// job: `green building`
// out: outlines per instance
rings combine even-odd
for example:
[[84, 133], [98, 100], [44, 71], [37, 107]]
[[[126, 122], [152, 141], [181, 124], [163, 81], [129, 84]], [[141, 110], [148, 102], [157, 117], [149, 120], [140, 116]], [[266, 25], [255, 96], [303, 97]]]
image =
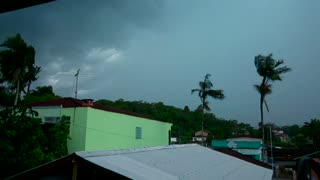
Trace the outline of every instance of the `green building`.
[[257, 160], [261, 160], [262, 146], [262, 140], [257, 138], [245, 137], [240, 137], [238, 138], [232, 138], [224, 140], [213, 140], [212, 143], [212, 147], [226, 149], [226, 148], [231, 149], [242, 154], [253, 158]]
[[55, 123], [59, 121], [62, 116], [66, 116], [70, 127], [70, 139], [68, 143], [68, 153], [79, 151], [110, 150], [135, 148], [144, 147], [169, 145], [170, 141], [170, 133], [172, 124], [155, 120], [146, 116], [126, 111], [103, 106], [95, 103], [91, 99], [84, 100], [80, 100], [72, 98], [62, 98], [59, 99], [43, 102], [32, 103], [32, 108], [39, 113], [39, 118], [41, 118], [44, 123]]

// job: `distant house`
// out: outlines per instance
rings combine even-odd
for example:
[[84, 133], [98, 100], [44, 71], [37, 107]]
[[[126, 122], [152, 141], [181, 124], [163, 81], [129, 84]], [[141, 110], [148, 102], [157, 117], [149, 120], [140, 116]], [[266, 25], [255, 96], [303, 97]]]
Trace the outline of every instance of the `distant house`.
[[79, 178], [84, 179], [118, 179], [155, 180], [189, 180], [198, 179], [205, 180], [217, 179], [232, 180], [236, 179], [255, 180], [271, 180], [272, 176], [272, 170], [270, 166], [259, 161], [252, 159], [248, 161], [239, 154], [234, 156], [232, 154], [223, 153], [195, 144], [189, 144], [185, 145], [175, 145], [144, 148], [123, 150], [111, 151], [98, 151], [86, 152], [88, 151], [77, 152], [70, 155], [16, 175], [8, 179], [75, 179]]
[[206, 142], [210, 134], [210, 132], [205, 130], [201, 130], [196, 132], [195, 133], [194, 137], [192, 137], [192, 142]]
[[178, 142], [178, 137], [172, 137], [170, 138], [171, 142], [170, 144], [177, 144]]
[[281, 130], [272, 130], [272, 131], [274, 135], [276, 139], [277, 137], [280, 141], [284, 142], [288, 142], [288, 138], [289, 139], [288, 135], [287, 135]]
[[260, 160], [261, 160], [262, 156], [262, 140], [257, 138], [245, 137], [241, 137], [237, 138], [232, 138], [224, 140], [213, 140], [212, 143], [212, 147], [217, 148], [226, 148], [231, 149], [244, 155], [249, 156], [255, 159]]
[[72, 98], [63, 98], [44, 102], [31, 103], [32, 109], [39, 113], [39, 118], [41, 118], [44, 123], [57, 123], [63, 115], [68, 119], [70, 126], [70, 136], [71, 138], [68, 143], [68, 149], [69, 153], [77, 151], [109, 150], [134, 148], [143, 147], [168, 145], [170, 142], [170, 133], [172, 124], [159, 121], [146, 116], [135, 113], [104, 106], [94, 103], [91, 99], [84, 100], [80, 100]]

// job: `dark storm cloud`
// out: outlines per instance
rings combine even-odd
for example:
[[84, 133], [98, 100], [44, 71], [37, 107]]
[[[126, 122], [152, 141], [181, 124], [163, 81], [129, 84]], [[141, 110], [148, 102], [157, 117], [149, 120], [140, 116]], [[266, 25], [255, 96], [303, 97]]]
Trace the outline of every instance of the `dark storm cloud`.
[[[162, 10], [162, 3], [146, 0], [134, 2], [129, 0], [123, 1], [103, 1], [98, 1], [62, 1], [58, 1], [46, 4], [4, 14], [0, 18], [1, 24], [7, 24], [1, 30], [1, 39], [19, 32], [25, 39], [37, 49], [37, 63], [41, 65], [43, 70], [38, 83], [44, 83], [51, 77], [50, 83], [54, 83], [58, 79], [63, 79], [67, 78], [69, 83], [60, 83], [69, 86], [71, 81], [69, 76], [79, 68], [87, 69], [100, 67], [102, 62], [90, 61], [86, 57], [92, 49], [98, 49], [102, 47], [102, 50], [113, 49], [121, 49], [126, 48], [127, 43], [134, 34], [136, 29], [147, 28], [156, 20]], [[88, 72], [90, 76], [94, 76], [97, 72], [95, 70]], [[100, 72], [104, 70], [97, 71]]]
[[77, 55], [91, 46], [110, 46], [118, 48], [124, 48], [132, 32], [131, 28], [147, 28], [157, 17], [161, 10], [161, 4], [150, 1], [139, 1], [135, 2], [131, 1], [103, 1], [98, 1], [64, 1], [58, 1], [1, 15], [0, 18], [1, 23], [6, 25], [1, 29], [2, 39], [8, 35], [11, 35], [17, 32], [21, 33], [25, 38], [37, 46], [37, 49], [46, 48], [46, 50], [54, 55], [61, 54], [73, 57]]

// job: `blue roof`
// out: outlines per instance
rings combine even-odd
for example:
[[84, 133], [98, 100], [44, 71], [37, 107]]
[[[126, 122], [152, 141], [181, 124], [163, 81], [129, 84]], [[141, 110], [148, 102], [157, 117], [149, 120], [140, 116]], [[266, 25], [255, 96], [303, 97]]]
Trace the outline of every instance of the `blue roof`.
[[262, 147], [262, 145], [260, 141], [237, 141], [219, 140], [213, 140], [212, 142], [212, 146], [216, 148], [223, 148], [240, 149], [258, 149]]

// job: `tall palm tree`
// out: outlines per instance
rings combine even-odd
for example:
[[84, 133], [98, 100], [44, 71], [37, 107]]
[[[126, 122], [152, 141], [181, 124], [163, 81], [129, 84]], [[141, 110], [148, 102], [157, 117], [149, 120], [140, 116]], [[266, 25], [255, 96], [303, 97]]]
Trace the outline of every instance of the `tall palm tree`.
[[201, 101], [201, 108], [203, 113], [205, 110], [210, 111], [209, 103], [207, 100], [208, 97], [212, 97], [212, 98], [221, 100], [225, 97], [223, 93], [223, 90], [216, 90], [212, 89], [213, 87], [213, 85], [209, 78], [211, 76], [210, 74], [206, 74], [204, 80], [199, 82], [200, 89], [193, 89], [191, 90], [191, 94], [195, 93], [193, 92], [198, 92], [198, 95]]
[[270, 111], [265, 98], [266, 96], [267, 95], [272, 93], [272, 87], [269, 83], [270, 79], [272, 81], [281, 81], [282, 79], [281, 74], [285, 73], [290, 71], [291, 69], [285, 66], [279, 67], [284, 64], [284, 60], [277, 60], [272, 58], [272, 54], [267, 55], [269, 56], [264, 56], [260, 55], [256, 56], [255, 59], [254, 63], [256, 67], [257, 71], [258, 74], [262, 77], [262, 81], [260, 85], [254, 85], [257, 91], [259, 92], [260, 96], [260, 103], [261, 123], [263, 144], [263, 148], [264, 146], [264, 121], [263, 108], [263, 104], [265, 105], [268, 112]]
[[[213, 85], [209, 78], [211, 76], [210, 74], [206, 74], [204, 80], [205, 81], [200, 81], [199, 84], [200, 89], [193, 89], [191, 90], [191, 94], [195, 93], [193, 92], [198, 92], [198, 95], [201, 101], [200, 109], [202, 110], [202, 115], [204, 115], [205, 110], [210, 111], [209, 103], [207, 100], [208, 97], [212, 97], [212, 98], [221, 100], [225, 97], [223, 93], [223, 90], [216, 90], [212, 89], [213, 87]], [[204, 145], [203, 140], [203, 120], [202, 123], [202, 132], [201, 136], [202, 145]]]
[[10, 88], [15, 90], [15, 98], [14, 105], [16, 105], [18, 100], [20, 96], [21, 91], [23, 91], [26, 86], [30, 89], [31, 82], [37, 79], [36, 75], [40, 72], [40, 67], [34, 65], [35, 61], [35, 49], [31, 46], [27, 45], [26, 43], [18, 33], [17, 35], [7, 38], [0, 46], [4, 48], [4, 50], [0, 51], [0, 68], [1, 72], [0, 83], [7, 82], [8, 85], [10, 85]]

